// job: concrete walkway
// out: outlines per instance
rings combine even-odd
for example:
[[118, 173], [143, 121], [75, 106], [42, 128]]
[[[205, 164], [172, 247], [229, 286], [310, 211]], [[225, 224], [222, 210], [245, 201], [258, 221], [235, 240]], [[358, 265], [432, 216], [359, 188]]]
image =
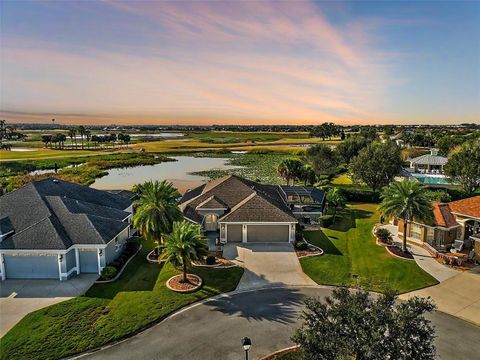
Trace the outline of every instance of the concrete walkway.
[[0, 282], [0, 337], [4, 335], [9, 330], [27, 314], [37, 310], [84, 294], [91, 286], [98, 277], [98, 274], [81, 274], [67, 281], [51, 280], [6, 280]]
[[[410, 243], [407, 245], [410, 249], [418, 266], [431, 275], [440, 282], [442, 282], [461, 273], [461, 271], [456, 270], [443, 265], [437, 262], [436, 259], [432, 257], [428, 251], [421, 247]], [[388, 224], [389, 225], [382, 225], [381, 227], [388, 229], [392, 235], [394, 243], [402, 244], [402, 240], [398, 236], [398, 230], [397, 226], [392, 225]]]
[[241, 290], [264, 287], [275, 286], [313, 286], [317, 284], [305, 274], [304, 274], [292, 245], [288, 243], [244, 243], [235, 244], [231, 243], [225, 245], [223, 253], [225, 258], [233, 260], [237, 264], [245, 269], [244, 273], [236, 290]]

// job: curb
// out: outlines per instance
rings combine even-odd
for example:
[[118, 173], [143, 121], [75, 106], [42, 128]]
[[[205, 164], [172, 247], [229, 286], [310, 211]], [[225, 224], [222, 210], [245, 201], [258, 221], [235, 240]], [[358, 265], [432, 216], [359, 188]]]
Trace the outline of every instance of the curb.
[[300, 348], [300, 346], [299, 345], [295, 345], [290, 347], [289, 347], [273, 352], [258, 359], [261, 360], [266, 360], [272, 357], [286, 353], [288, 353], [292, 351], [290, 350], [295, 350]]

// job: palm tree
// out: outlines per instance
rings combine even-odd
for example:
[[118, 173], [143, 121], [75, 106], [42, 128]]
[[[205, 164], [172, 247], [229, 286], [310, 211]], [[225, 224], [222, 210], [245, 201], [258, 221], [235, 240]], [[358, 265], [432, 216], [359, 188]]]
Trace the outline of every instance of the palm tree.
[[333, 216], [333, 222], [335, 222], [337, 210], [345, 208], [346, 202], [346, 200], [341, 191], [339, 188], [334, 188], [327, 192], [326, 198], [328, 205], [333, 208], [334, 213]]
[[91, 132], [91, 131], [87, 129], [84, 132], [85, 136], [86, 136], [87, 143], [87, 147], [88, 149], [90, 145], [91, 135], [92, 137]]
[[163, 259], [166, 259], [176, 267], [182, 266], [183, 278], [181, 282], [188, 283], [187, 270], [191, 265], [192, 261], [199, 260], [208, 255], [208, 250], [202, 230], [200, 226], [185, 220], [174, 223], [172, 231], [165, 239], [165, 250], [162, 256]]
[[85, 130], [86, 130], [84, 126], [79, 126], [78, 131], [81, 137], [81, 147], [83, 151], [84, 148], [84, 140]]
[[402, 251], [406, 251], [408, 221], [414, 221], [430, 222], [433, 218], [432, 204], [424, 185], [417, 181], [412, 181], [404, 180], [399, 182], [393, 182], [383, 190], [381, 197], [382, 201], [379, 209], [384, 216], [401, 218], [403, 221], [403, 238]]
[[135, 212], [133, 218], [133, 226], [138, 229], [145, 238], [152, 240], [158, 245], [156, 250], [158, 254], [158, 247], [163, 244], [163, 236], [171, 232], [173, 223], [182, 219], [183, 217], [182, 213], [178, 207], [176, 200], [180, 195], [171, 183], [165, 181], [159, 182], [160, 181], [149, 181], [137, 187], [139, 199], [134, 202]]
[[287, 181], [288, 186], [291, 179], [293, 183], [301, 177], [301, 171], [303, 166], [303, 162], [298, 159], [285, 159], [277, 166], [277, 173], [283, 178]]
[[71, 138], [72, 148], [75, 140], [75, 149], [76, 147], [76, 130], [73, 128], [72, 128], [68, 130], [68, 136]]

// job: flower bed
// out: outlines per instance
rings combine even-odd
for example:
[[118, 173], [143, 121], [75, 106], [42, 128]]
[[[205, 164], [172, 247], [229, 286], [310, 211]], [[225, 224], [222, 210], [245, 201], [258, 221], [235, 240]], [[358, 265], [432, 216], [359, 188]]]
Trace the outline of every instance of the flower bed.
[[143, 247], [137, 242], [127, 242], [125, 248], [120, 256], [115, 260], [108, 264], [102, 271], [101, 275], [95, 283], [107, 283], [116, 281], [121, 275], [128, 264], [140, 250]]
[[170, 278], [166, 283], [167, 288], [173, 291], [181, 293], [190, 293], [196, 291], [201, 287], [203, 283], [202, 279], [198, 276], [193, 274], [187, 274], [188, 282], [183, 282], [183, 274], [179, 274]]
[[215, 257], [215, 261], [213, 264], [209, 264], [198, 262], [193, 262], [194, 267], [207, 268], [227, 268], [237, 266], [233, 262], [227, 259], [219, 257]]
[[309, 243], [304, 239], [301, 241], [296, 243], [295, 248], [296, 254], [298, 258], [323, 255], [324, 251], [319, 247]]
[[407, 252], [405, 252], [400, 248], [396, 246], [392, 245], [387, 245], [389, 246], [385, 246], [385, 247], [390, 254], [404, 259], [410, 260], [414, 260], [414, 258], [412, 254], [407, 250]]

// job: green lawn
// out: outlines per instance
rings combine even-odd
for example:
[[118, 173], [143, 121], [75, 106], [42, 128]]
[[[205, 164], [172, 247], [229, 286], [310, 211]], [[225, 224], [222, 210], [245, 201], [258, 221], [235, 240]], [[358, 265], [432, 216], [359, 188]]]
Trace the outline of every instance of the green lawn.
[[[319, 246], [326, 252], [323, 256], [315, 257], [309, 257], [301, 259], [303, 271], [319, 284], [355, 286], [356, 282], [367, 289], [375, 291], [384, 291], [389, 288], [401, 293], [436, 284], [436, 280], [412, 261], [400, 259], [391, 255], [382, 246], [377, 246], [371, 232], [374, 224], [379, 221], [379, 215], [376, 204], [354, 204], [344, 211], [341, 216], [331, 228], [320, 231], [305, 232], [305, 235], [309, 242]], [[353, 279], [354, 274], [358, 274], [358, 280]]]
[[167, 289], [165, 285], [166, 280], [179, 272], [168, 264], [162, 268], [156, 264], [148, 264], [145, 259], [146, 254], [153, 246], [144, 244], [144, 247], [130, 264], [120, 279], [116, 282], [108, 284], [96, 284], [89, 289], [85, 296], [66, 301], [31, 313], [24, 318], [1, 339], [1, 359], [57, 359], [100, 346], [110, 341], [118, 339], [138, 330], [175, 310], [198, 300], [235, 289], [243, 273], [243, 268], [217, 269], [205, 269], [193, 271], [204, 279], [204, 286], [200, 291], [190, 294], [178, 294]]

